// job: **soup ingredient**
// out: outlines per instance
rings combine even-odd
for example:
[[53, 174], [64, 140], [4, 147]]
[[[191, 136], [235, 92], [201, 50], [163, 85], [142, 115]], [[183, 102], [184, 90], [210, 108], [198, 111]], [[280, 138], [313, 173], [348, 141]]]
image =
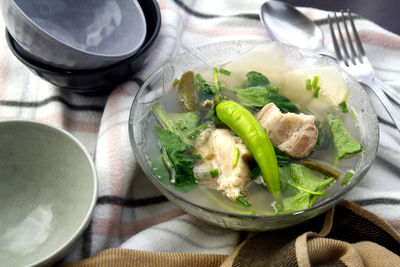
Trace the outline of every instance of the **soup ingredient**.
[[211, 177], [215, 177], [214, 178], [219, 176], [219, 170], [217, 169], [212, 169], [209, 173]]
[[[220, 80], [223, 86], [229, 88], [236, 88], [241, 86], [246, 79], [246, 75], [250, 70], [261, 73], [268, 74], [268, 79], [271, 84], [282, 84], [282, 74], [284, 69], [285, 59], [285, 52], [279, 44], [275, 43], [269, 43], [267, 44], [261, 44], [237, 57], [232, 61], [223, 67], [231, 72], [231, 76], [220, 76]], [[212, 81], [212, 73], [203, 74], [206, 79]]]
[[[217, 169], [219, 174], [216, 180], [216, 189], [222, 192], [228, 198], [235, 201], [240, 196], [245, 196], [247, 184], [250, 180], [250, 170], [247, 163], [252, 157], [250, 152], [240, 138], [234, 135], [229, 131], [225, 129], [209, 129], [201, 134], [196, 141], [195, 146], [195, 152], [200, 154], [202, 159], [202, 165], [206, 165], [205, 169]], [[235, 158], [234, 148], [237, 148], [238, 152], [237, 157], [237, 163], [235, 167], [232, 164]]]
[[239, 157], [239, 148], [237, 147], [235, 147], [234, 152], [234, 157], [233, 161], [232, 168], [235, 168], [237, 165]]
[[282, 183], [282, 189], [287, 197], [283, 198], [283, 204], [284, 208], [283, 213], [292, 212], [305, 209], [310, 208], [318, 198], [320, 196], [325, 194], [324, 190], [336, 179], [331, 177], [327, 177], [319, 175], [305, 166], [298, 164], [292, 163], [279, 169]]
[[244, 197], [240, 196], [238, 198], [237, 196], [236, 202], [241, 205], [245, 207], [251, 207], [251, 205]]
[[193, 72], [192, 71], [188, 71], [183, 74], [180, 79], [178, 83], [178, 95], [180, 100], [183, 105], [184, 109], [187, 111], [194, 111], [198, 109], [199, 103], [199, 90], [196, 85], [195, 82], [195, 76]]
[[338, 117], [334, 117], [332, 114], [328, 114], [328, 120], [337, 152], [339, 159], [340, 159], [348, 155], [355, 154], [362, 151], [363, 149], [362, 145], [358, 141], [352, 137], [345, 127], [342, 120]]
[[[342, 102], [346, 100], [349, 93], [349, 89], [346, 85], [341, 74], [335, 66], [328, 66], [326, 67], [321, 67], [297, 69], [296, 70], [287, 72], [283, 74], [283, 82], [279, 91], [283, 95], [287, 97], [301, 110], [307, 110], [316, 115], [321, 114], [325, 114], [327, 110], [331, 109], [332, 107], [336, 107]], [[316, 90], [311, 90], [311, 92], [304, 89], [304, 81], [316, 76], [318, 77], [317, 86], [320, 87], [317, 99], [313, 96]], [[312, 87], [314, 78], [310, 83]]]
[[235, 92], [238, 99], [242, 105], [258, 109], [263, 107], [268, 103], [272, 102], [284, 113], [290, 112], [297, 113], [299, 112], [296, 106], [287, 98], [279, 93], [279, 89], [270, 85], [268, 78], [259, 72], [251, 71], [246, 74], [247, 80], [243, 85], [237, 88], [233, 88], [229, 89]]
[[170, 168], [172, 176], [171, 182], [177, 187], [189, 187], [194, 188], [197, 184], [194, 174], [193, 169], [193, 164], [199, 160], [199, 156], [192, 154], [188, 151], [189, 145], [183, 142], [175, 133], [168, 130], [156, 126], [155, 132], [162, 146], [162, 150], [165, 150], [166, 155], [168, 156], [167, 160], [171, 161], [166, 165]]
[[207, 127], [208, 127], [208, 123], [204, 123], [194, 129], [191, 133], [187, 135], [187, 138], [192, 139], [196, 138], [201, 132], [201, 131]]
[[344, 101], [339, 104], [339, 105], [343, 113], [348, 113], [348, 109], [347, 106], [346, 101]]
[[309, 160], [305, 160], [301, 162], [304, 165], [323, 174], [333, 178], [338, 179], [340, 178], [340, 174], [339, 172], [324, 165], [314, 161]]
[[163, 128], [168, 130], [179, 136], [182, 141], [187, 144], [192, 144], [192, 138], [199, 133], [196, 133], [205, 127], [201, 125], [197, 128], [197, 124], [199, 120], [199, 116], [194, 113], [190, 112], [180, 113], [165, 113], [162, 109], [158, 103], [151, 108], [157, 120]]
[[311, 79], [306, 79], [306, 83], [305, 81], [306, 86], [306, 90], [311, 91], [313, 88], [313, 97], [316, 98], [317, 98], [320, 90], [320, 87], [318, 85], [319, 76], [314, 76], [312, 81], [311, 83]]
[[278, 167], [277, 161], [273, 145], [271, 143], [265, 130], [253, 115], [245, 108], [239, 104], [233, 101], [223, 101], [216, 106], [216, 113], [219, 119], [229, 127], [236, 134], [241, 138], [248, 148], [259, 166], [264, 180], [267, 185], [270, 192], [280, 203], [281, 200], [281, 190]]
[[312, 89], [311, 80], [310, 79], [306, 79], [306, 90], [311, 90]]
[[[166, 113], [157, 102], [152, 108], [153, 113], [163, 128], [157, 127], [155, 129], [155, 133], [161, 144], [161, 150], [162, 158], [166, 165], [170, 170], [171, 174], [171, 178], [170, 182], [183, 191], [191, 191], [197, 184], [193, 170], [193, 165], [200, 157], [189, 152], [189, 147], [193, 141], [189, 137], [197, 129], [196, 127], [199, 120], [199, 116], [191, 112], [181, 113]], [[152, 169], [157, 173], [162, 172], [162, 170], [156, 166]]]
[[266, 105], [268, 102], [268, 89], [264, 87], [252, 87], [248, 88], [237, 88], [229, 89], [235, 92], [237, 97], [241, 104], [245, 106], [259, 109]]
[[342, 181], [341, 185], [347, 185], [352, 177], [353, 177], [354, 173], [352, 171], [348, 171], [350, 172], [347, 172]]
[[231, 72], [223, 68], [220, 68], [219, 71], [219, 73], [229, 76], [231, 75]]
[[285, 114], [281, 113], [274, 103], [269, 103], [260, 110], [255, 116], [260, 123], [265, 129], [273, 145], [285, 153], [294, 158], [305, 158], [311, 153], [318, 139], [318, 131], [315, 125], [315, 117], [311, 115], [288, 113]]

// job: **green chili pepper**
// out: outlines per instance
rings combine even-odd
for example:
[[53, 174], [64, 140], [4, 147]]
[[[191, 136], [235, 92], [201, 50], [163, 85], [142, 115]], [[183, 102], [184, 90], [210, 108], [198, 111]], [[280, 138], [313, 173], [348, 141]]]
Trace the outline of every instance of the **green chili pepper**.
[[280, 202], [281, 198], [281, 189], [278, 166], [274, 148], [269, 139], [265, 130], [254, 116], [245, 108], [239, 104], [233, 101], [225, 101], [220, 103], [216, 107], [216, 113], [219, 119], [233, 130], [243, 141], [252, 154], [257, 163], [260, 168], [263, 178], [266, 183], [271, 194]]

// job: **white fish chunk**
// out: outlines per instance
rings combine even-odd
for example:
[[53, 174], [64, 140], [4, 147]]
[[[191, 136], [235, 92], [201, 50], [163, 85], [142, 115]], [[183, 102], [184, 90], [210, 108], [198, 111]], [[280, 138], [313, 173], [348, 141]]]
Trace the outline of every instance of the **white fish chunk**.
[[[220, 175], [216, 178], [216, 189], [222, 192], [227, 198], [234, 200], [238, 197], [246, 194], [246, 189], [247, 185], [250, 180], [250, 170], [247, 163], [252, 157], [250, 151], [239, 137], [233, 135], [230, 131], [223, 129], [216, 129], [203, 132], [202, 136], [197, 139], [195, 146], [195, 152], [201, 154], [203, 160], [201, 168], [212, 169], [218, 169]], [[239, 155], [236, 167], [233, 167], [234, 157], [234, 153], [236, 146], [239, 151]]]
[[256, 117], [260, 123], [266, 130], [268, 136], [271, 140], [272, 144], [288, 155], [295, 158], [304, 158], [308, 156], [315, 146], [318, 138], [318, 130], [315, 125], [315, 117], [312, 115], [289, 113], [283, 114], [274, 103], [269, 103], [262, 108], [256, 115]]

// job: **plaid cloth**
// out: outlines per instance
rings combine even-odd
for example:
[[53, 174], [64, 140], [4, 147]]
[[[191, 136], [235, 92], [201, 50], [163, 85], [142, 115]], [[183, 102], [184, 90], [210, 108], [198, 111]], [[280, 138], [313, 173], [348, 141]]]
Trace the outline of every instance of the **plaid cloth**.
[[[189, 49], [205, 44], [238, 39], [271, 40], [258, 18], [259, 9], [264, 0], [223, 1], [199, 0], [158, 0], [162, 16], [162, 25], [160, 34], [148, 60], [132, 78], [114, 89], [109, 96], [83, 96], [53, 86], [34, 75], [12, 55], [5, 42], [4, 34], [0, 36], [0, 120], [22, 118], [47, 122], [67, 130], [77, 137], [85, 146], [94, 159], [97, 167], [99, 182], [99, 195], [93, 218], [88, 228], [63, 261], [72, 262], [91, 256], [107, 248], [121, 247], [149, 251], [223, 254], [227, 255], [233, 252], [246, 233], [223, 229], [203, 222], [187, 214], [166, 199], [146, 178], [137, 163], [130, 146], [128, 134], [128, 119], [131, 104], [136, 93], [145, 79], [162, 64], [171, 58]], [[373, 103], [379, 115], [381, 140], [376, 160], [367, 176], [345, 197], [388, 221], [396, 230], [400, 232], [400, 177], [399, 173], [400, 159], [400, 136], [379, 102], [371, 95]], [[359, 18], [355, 21], [360, 33], [366, 52], [380, 77], [395, 88], [400, 89], [400, 37], [363, 18]], [[303, 12], [317, 23], [325, 33], [325, 42], [328, 47], [332, 47], [326, 19], [327, 12], [310, 8], [300, 8]], [[0, 27], [4, 29], [4, 24], [1, 18]]]

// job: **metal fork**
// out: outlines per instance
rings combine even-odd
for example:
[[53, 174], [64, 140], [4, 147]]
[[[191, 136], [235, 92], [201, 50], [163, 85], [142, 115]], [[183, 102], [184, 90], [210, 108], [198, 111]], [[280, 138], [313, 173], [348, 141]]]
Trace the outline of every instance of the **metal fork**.
[[[370, 87], [377, 96], [384, 106], [400, 132], [400, 118], [398, 113], [389, 100], [386, 95], [387, 94], [395, 101], [400, 104], [400, 94], [393, 88], [387, 85], [375, 75], [375, 72], [366, 55], [353, 21], [350, 11], [348, 9], [347, 16], [351, 26], [355, 44], [357, 48], [357, 52], [354, 46], [343, 10], [341, 13], [342, 15], [342, 22], [346, 33], [347, 41], [348, 39], [347, 46], [343, 36], [339, 20], [334, 12], [334, 20], [328, 14], [328, 20], [334, 48], [340, 66], [354, 77], [360, 82]], [[340, 40], [341, 47], [340, 49], [333, 26], [334, 21], [335, 22]]]

